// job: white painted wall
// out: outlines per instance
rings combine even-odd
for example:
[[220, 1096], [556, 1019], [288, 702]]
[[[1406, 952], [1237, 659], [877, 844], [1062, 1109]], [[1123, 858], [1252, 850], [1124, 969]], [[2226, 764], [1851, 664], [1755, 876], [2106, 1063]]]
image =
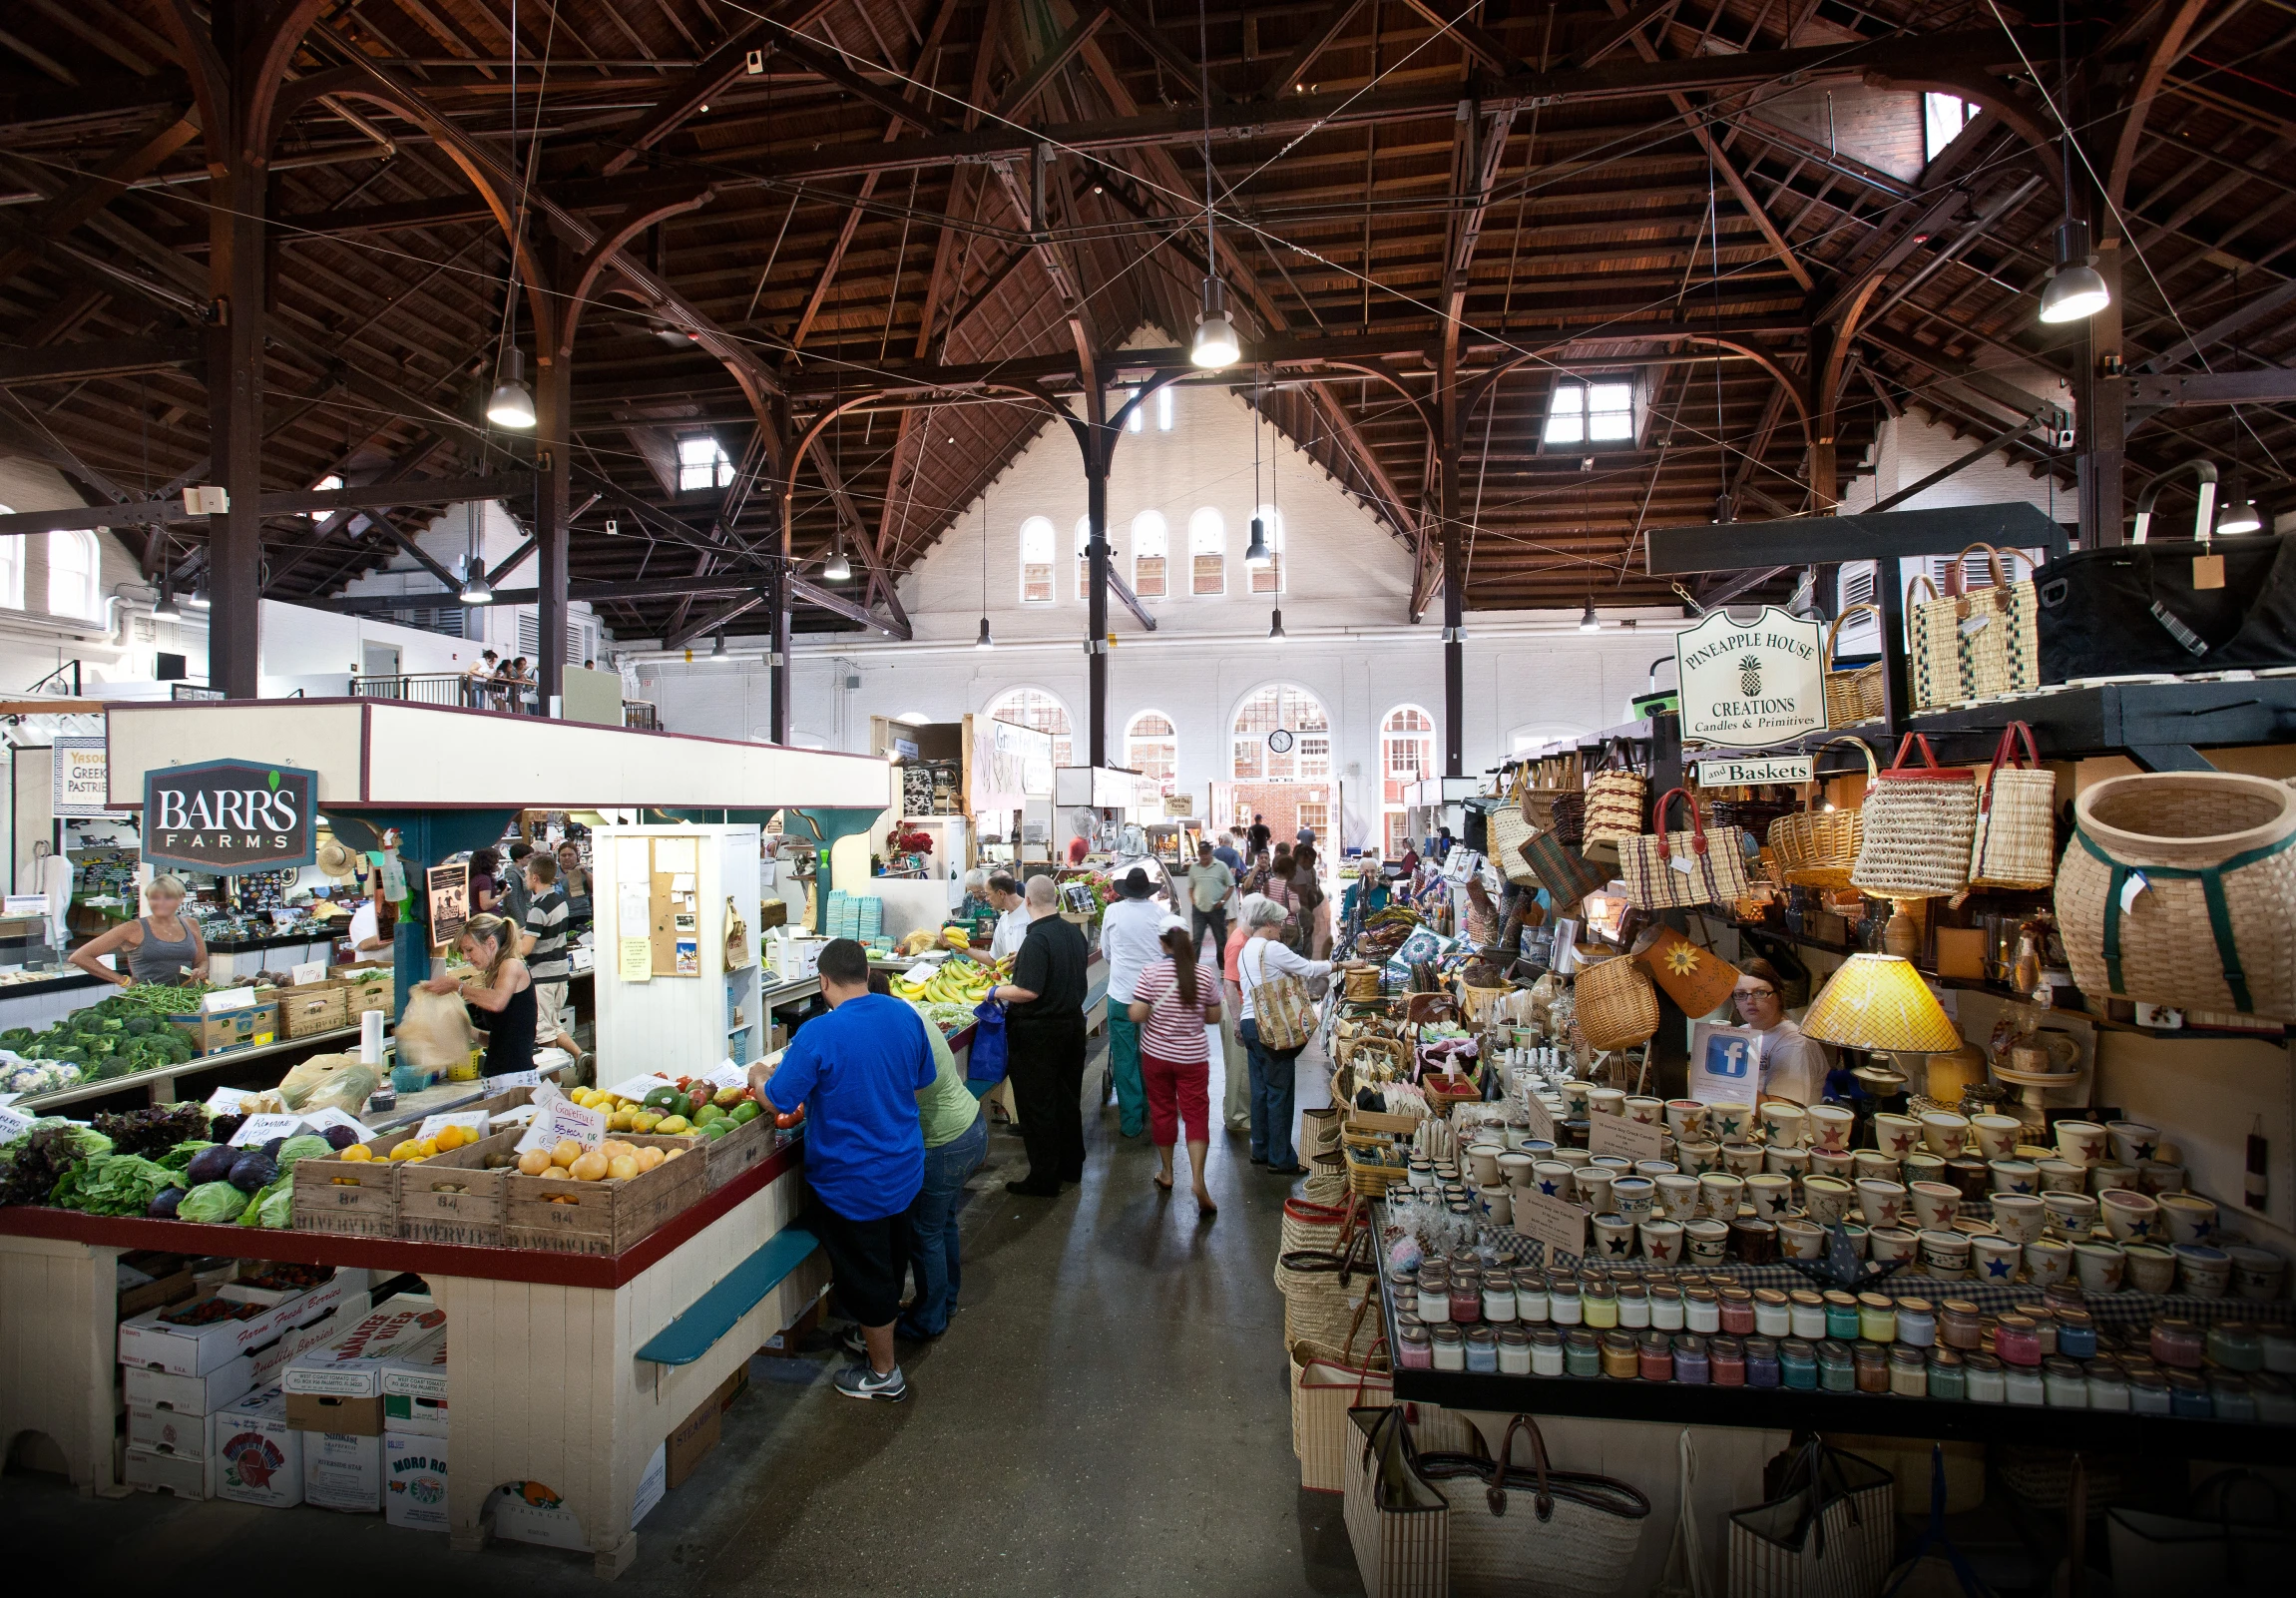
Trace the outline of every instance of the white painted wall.
[[[98, 531], [102, 597], [122, 599], [97, 619], [52, 616], [47, 612], [48, 564], [46, 535], [11, 535], [20, 542], [25, 565], [22, 609], [0, 609], [0, 690], [20, 692], [71, 660], [81, 660], [83, 686], [92, 693], [104, 685], [152, 678], [156, 652], [187, 653], [194, 676], [202, 674], [206, 654], [204, 625], [155, 623], [148, 614], [154, 592], [144, 586], [138, 559], [109, 531]], [[15, 512], [80, 508], [84, 503], [58, 471], [42, 462], [0, 456], [0, 504]]]

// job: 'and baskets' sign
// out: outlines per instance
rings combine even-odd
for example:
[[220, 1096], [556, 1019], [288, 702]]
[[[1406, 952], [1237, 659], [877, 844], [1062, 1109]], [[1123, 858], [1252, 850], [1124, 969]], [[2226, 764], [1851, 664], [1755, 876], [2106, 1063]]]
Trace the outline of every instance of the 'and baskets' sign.
[[1762, 748], [1788, 742], [1826, 727], [1820, 623], [1800, 620], [1771, 605], [1753, 623], [1738, 622], [1718, 608], [1675, 638], [1680, 697], [1680, 735], [1683, 741], [1727, 748]]
[[285, 868], [313, 863], [315, 855], [314, 778], [310, 771], [234, 760], [223, 760], [146, 772], [141, 856], [152, 864], [230, 873]]

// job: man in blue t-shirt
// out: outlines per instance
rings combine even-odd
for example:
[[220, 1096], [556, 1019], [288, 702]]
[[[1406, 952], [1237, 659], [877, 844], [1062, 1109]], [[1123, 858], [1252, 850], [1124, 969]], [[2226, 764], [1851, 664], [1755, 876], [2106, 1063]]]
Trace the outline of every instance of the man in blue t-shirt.
[[817, 1202], [810, 1220], [829, 1258], [839, 1299], [861, 1328], [866, 1360], [837, 1374], [834, 1385], [846, 1396], [898, 1402], [907, 1396], [906, 1382], [894, 1356], [893, 1331], [908, 1265], [907, 1210], [921, 1188], [925, 1153], [917, 1098], [936, 1082], [936, 1064], [920, 1016], [906, 1001], [869, 993], [867, 952], [853, 939], [834, 939], [823, 947], [817, 964], [821, 990], [830, 1012], [802, 1024], [774, 1070], [755, 1064], [749, 1071], [750, 1087], [779, 1114], [805, 1105], [805, 1171]]

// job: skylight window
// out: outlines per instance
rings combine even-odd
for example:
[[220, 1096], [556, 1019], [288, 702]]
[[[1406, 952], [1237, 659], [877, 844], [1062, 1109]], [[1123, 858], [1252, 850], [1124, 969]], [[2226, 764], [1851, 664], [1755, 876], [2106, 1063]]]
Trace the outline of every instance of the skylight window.
[[697, 435], [679, 439], [680, 478], [679, 485], [681, 491], [727, 487], [732, 481], [732, 464], [714, 437], [709, 435]]
[[1601, 380], [1589, 382], [1567, 381], [1557, 384], [1543, 438], [1548, 444], [1573, 444], [1629, 440], [1635, 436], [1633, 384], [1625, 380]]
[[[328, 473], [311, 486], [314, 492], [329, 492], [341, 489], [346, 485], [340, 474]], [[304, 512], [307, 519], [317, 520], [333, 513], [320, 511]]]
[[1976, 104], [1951, 95], [1931, 92], [1923, 94], [1925, 160], [1934, 161], [1977, 115], [1981, 108]]

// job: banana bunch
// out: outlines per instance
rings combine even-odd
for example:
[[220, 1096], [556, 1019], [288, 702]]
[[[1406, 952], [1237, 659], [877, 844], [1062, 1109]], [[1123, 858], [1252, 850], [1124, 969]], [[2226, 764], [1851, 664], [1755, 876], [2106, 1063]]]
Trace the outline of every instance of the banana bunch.
[[986, 998], [993, 987], [1010, 975], [1010, 958], [992, 963], [955, 959], [944, 962], [929, 978], [913, 982], [897, 976], [891, 979], [890, 988], [896, 996], [919, 1002], [976, 1005]]

